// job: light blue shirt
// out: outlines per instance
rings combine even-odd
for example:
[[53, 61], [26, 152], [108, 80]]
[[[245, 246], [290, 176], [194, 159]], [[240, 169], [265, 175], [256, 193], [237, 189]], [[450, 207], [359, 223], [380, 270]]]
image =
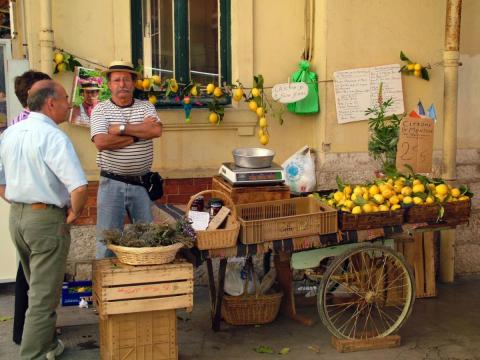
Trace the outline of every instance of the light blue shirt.
[[10, 201], [22, 203], [44, 203], [64, 207], [70, 205], [70, 193], [77, 188], [88, 183], [70, 139], [60, 129], [53, 120], [41, 113], [31, 112], [27, 121], [22, 121], [6, 129], [0, 137], [0, 184], [6, 185], [5, 197]]

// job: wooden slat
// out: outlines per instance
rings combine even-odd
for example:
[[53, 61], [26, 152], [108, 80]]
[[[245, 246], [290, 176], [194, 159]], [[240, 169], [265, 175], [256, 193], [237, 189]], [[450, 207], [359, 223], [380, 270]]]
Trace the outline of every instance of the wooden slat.
[[331, 342], [332, 346], [339, 352], [343, 353], [346, 352], [351, 352], [367, 350], [380, 349], [396, 347], [400, 346], [401, 338], [399, 335], [391, 335], [386, 337], [378, 338], [357, 340], [343, 339], [339, 339], [332, 335]]
[[436, 296], [436, 288], [435, 265], [434, 232], [424, 232], [423, 235], [424, 255], [425, 277], [425, 292], [426, 296]]
[[417, 294], [421, 294], [425, 292], [425, 283], [424, 266], [423, 243], [423, 233], [415, 233], [414, 238], [414, 244], [416, 257], [416, 261], [414, 263], [414, 267], [416, 283], [416, 290]]
[[193, 280], [185, 280], [187, 281], [158, 283], [127, 286], [103, 288], [102, 301], [108, 301], [124, 299], [130, 299], [160, 296], [183, 294], [193, 294]]
[[166, 270], [164, 269], [160, 271], [156, 270], [144, 270], [140, 272], [118, 272], [102, 273], [102, 287], [111, 286], [126, 285], [144, 283], [148, 283], [183, 280], [189, 280], [193, 279], [193, 267], [191, 265], [187, 267], [178, 267]]
[[107, 315], [131, 313], [151, 311], [165, 310], [181, 308], [187, 308], [193, 306], [193, 294], [188, 295], [174, 296], [170, 297], [151, 299], [140, 299], [121, 301], [109, 302], [103, 303], [101, 315]]

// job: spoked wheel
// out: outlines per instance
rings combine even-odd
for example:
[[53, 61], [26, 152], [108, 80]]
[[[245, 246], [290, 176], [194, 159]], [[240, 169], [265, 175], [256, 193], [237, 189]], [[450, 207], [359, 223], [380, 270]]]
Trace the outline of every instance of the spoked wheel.
[[339, 338], [350, 339], [366, 339], [386, 336], [398, 330], [403, 324], [411, 313], [415, 297], [415, 288], [412, 273], [402, 256], [390, 248], [379, 245], [365, 244], [350, 250], [335, 258], [323, 276], [318, 292], [318, 310], [322, 321], [332, 334]]

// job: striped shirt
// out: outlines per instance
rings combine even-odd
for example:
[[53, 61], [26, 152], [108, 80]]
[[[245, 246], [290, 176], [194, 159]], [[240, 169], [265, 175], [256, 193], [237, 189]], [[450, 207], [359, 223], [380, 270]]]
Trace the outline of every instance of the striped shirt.
[[[98, 152], [96, 162], [98, 166], [102, 170], [121, 175], [142, 175], [150, 171], [153, 160], [153, 140], [141, 140], [123, 148], [114, 150], [102, 150]], [[142, 101], [134, 98], [134, 102], [131, 106], [123, 107], [118, 106], [110, 100], [101, 102], [95, 106], [90, 119], [91, 133], [91, 140], [95, 135], [102, 134], [108, 134], [109, 125], [116, 124], [138, 124], [143, 123], [145, 117], [150, 116], [158, 117], [154, 106], [147, 101]]]

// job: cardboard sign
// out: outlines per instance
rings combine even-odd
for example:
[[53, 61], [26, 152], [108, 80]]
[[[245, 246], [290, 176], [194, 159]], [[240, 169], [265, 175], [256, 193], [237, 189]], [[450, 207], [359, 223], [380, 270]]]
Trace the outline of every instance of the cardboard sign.
[[308, 94], [308, 85], [304, 82], [297, 82], [293, 83], [289, 83], [277, 84], [273, 86], [272, 93], [272, 98], [276, 101], [283, 103], [291, 103], [296, 102], [305, 98]]
[[432, 171], [433, 140], [434, 132], [434, 120], [427, 118], [419, 118], [405, 117], [400, 124], [400, 134], [397, 149], [396, 166], [399, 171], [404, 171], [408, 169], [404, 166], [407, 165], [411, 166], [415, 172], [424, 173], [428, 173]]

